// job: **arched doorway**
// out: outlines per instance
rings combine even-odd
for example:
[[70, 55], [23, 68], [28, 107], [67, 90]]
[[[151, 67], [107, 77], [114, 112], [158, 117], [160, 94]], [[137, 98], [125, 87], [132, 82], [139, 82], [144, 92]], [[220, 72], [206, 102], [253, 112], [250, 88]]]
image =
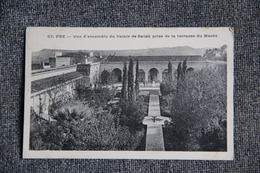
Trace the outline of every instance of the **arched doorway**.
[[109, 84], [109, 80], [110, 74], [107, 70], [103, 70], [101, 74], [101, 84]]
[[114, 82], [122, 82], [122, 72], [119, 68], [115, 68], [112, 72], [112, 75], [115, 77], [116, 81]]
[[163, 82], [167, 81], [168, 75], [168, 69], [165, 69], [162, 73], [162, 82]]
[[139, 82], [145, 82], [145, 71], [141, 69], [139, 69], [139, 79], [138, 77]]
[[153, 82], [158, 82], [159, 78], [158, 80], [159, 71], [155, 68], [153, 68], [149, 70], [148, 75], [148, 82], [152, 83]]

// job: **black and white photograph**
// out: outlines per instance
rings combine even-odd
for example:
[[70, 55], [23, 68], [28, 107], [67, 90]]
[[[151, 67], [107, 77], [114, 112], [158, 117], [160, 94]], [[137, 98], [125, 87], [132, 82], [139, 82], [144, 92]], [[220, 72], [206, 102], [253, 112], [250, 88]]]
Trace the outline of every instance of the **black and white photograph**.
[[116, 159], [169, 159], [202, 160], [233, 160], [233, 32], [233, 28], [71, 28], [28, 27], [26, 33], [26, 56], [23, 154], [23, 158], [93, 158]]

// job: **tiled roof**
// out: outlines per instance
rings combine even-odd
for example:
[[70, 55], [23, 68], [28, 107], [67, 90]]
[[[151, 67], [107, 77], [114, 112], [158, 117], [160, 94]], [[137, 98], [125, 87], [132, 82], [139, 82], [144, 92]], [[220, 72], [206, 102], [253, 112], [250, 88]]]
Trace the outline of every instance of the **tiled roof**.
[[69, 81], [83, 76], [81, 73], [77, 72], [70, 72], [72, 73], [67, 73], [65, 74], [52, 77], [42, 79], [34, 81], [32, 81], [31, 88], [31, 93], [34, 93], [51, 87], [56, 86], [58, 85]]
[[110, 56], [106, 58], [103, 62], [114, 62], [129, 61], [130, 59], [134, 60], [134, 61], [138, 59], [140, 61], [185, 61], [183, 60], [187, 59], [187, 61], [204, 61], [204, 60], [200, 55], [197, 55], [193, 56]]

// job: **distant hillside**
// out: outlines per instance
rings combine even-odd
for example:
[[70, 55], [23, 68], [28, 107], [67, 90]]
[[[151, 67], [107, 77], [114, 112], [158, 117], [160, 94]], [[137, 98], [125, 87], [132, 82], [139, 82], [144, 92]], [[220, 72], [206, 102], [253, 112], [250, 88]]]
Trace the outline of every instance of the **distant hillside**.
[[94, 55], [99, 55], [106, 56], [110, 55], [123, 56], [165, 56], [186, 55], [198, 55], [203, 56], [207, 48], [198, 48], [198, 49], [187, 46], [182, 46], [180, 47], [176, 47], [158, 48], [146, 49], [126, 50], [62, 50], [44, 49], [40, 51], [32, 53], [32, 63], [35, 64], [42, 62], [48, 62], [50, 57], [55, 55], [55, 52], [63, 52], [63, 55], [66, 55], [68, 53], [76, 53], [85, 54], [90, 52], [94, 52]]
[[135, 50], [118, 50], [100, 51], [100, 52], [105, 55], [113, 55], [115, 54], [117, 56], [165, 56], [184, 55], [200, 55], [202, 56], [205, 52], [207, 48], [203, 48], [197, 49], [186, 46], [181, 47], [163, 48], [141, 49]]
[[197, 56], [191, 55], [177, 55], [173, 56], [110, 56], [106, 58], [103, 62], [110, 62], [108, 63], [115, 62], [128, 62], [131, 58], [134, 61], [138, 60], [141, 61], [167, 61], [182, 61], [186, 59], [188, 61], [203, 61], [205, 60], [202, 56], [198, 55]]

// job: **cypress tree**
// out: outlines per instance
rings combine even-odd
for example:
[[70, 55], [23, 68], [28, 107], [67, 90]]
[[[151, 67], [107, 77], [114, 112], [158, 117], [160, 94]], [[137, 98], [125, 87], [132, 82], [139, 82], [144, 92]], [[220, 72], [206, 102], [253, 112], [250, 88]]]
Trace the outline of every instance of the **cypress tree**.
[[185, 78], [185, 76], [187, 68], [187, 59], [185, 59], [183, 63], [183, 74], [182, 72], [183, 78]]
[[128, 73], [128, 99], [131, 101], [135, 101], [135, 97], [134, 86], [134, 82], [133, 67], [133, 61], [134, 60], [130, 59]]
[[172, 64], [169, 60], [168, 67], [168, 79], [171, 83], [172, 81]]
[[139, 87], [139, 60], [137, 60], [136, 63], [136, 71], [135, 84], [135, 90], [137, 96], [138, 93], [140, 88]]
[[177, 70], [177, 80], [179, 80], [182, 75], [182, 65], [181, 67], [182, 63], [180, 62], [179, 62]]
[[127, 70], [127, 66], [126, 62], [124, 62], [123, 75], [123, 80], [121, 92], [121, 99], [123, 100], [127, 100], [128, 98], [127, 88], [128, 78]]

